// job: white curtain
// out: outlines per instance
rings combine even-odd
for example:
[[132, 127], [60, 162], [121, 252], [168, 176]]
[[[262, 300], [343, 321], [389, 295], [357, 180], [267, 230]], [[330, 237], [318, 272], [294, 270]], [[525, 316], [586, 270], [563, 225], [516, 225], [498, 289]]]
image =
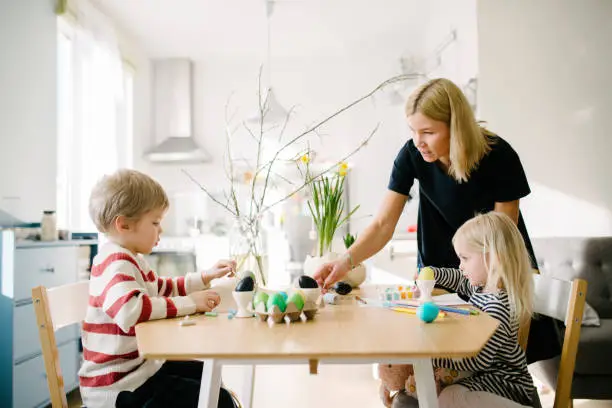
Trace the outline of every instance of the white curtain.
[[60, 179], [57, 186], [63, 186], [63, 191], [58, 191], [58, 204], [64, 203], [63, 214], [59, 214], [62, 205], [58, 205], [58, 215], [71, 230], [95, 231], [88, 214], [88, 201], [91, 188], [100, 177], [121, 167], [129, 166], [130, 158], [125, 151], [132, 145], [125, 128], [132, 120], [126, 115], [132, 111], [125, 108], [130, 99], [127, 94], [125, 70], [113, 26], [109, 19], [86, 1], [80, 1], [76, 4], [75, 19], [68, 30], [71, 66], [65, 68], [73, 74], [64, 76], [64, 81], [60, 78], [59, 95], [65, 94], [64, 119], [71, 124], [62, 127], [62, 115], [60, 111], [59, 157]]

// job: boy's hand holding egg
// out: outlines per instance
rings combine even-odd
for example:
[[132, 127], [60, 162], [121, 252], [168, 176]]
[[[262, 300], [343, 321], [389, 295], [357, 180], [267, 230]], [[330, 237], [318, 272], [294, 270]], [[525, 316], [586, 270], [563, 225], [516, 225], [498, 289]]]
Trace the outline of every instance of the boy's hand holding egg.
[[233, 277], [236, 271], [236, 261], [232, 260], [219, 260], [210, 270], [202, 272], [202, 280], [205, 285], [209, 285], [212, 280], [220, 278], [224, 276]]

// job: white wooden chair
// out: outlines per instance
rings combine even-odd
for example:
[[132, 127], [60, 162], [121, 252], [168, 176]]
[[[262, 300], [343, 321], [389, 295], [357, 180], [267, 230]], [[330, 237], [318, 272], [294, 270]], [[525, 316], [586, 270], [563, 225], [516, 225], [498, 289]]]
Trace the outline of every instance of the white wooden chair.
[[84, 320], [87, 308], [89, 295], [89, 280], [48, 289], [43, 286], [39, 286], [32, 289], [32, 296], [39, 332], [40, 340], [52, 407], [57, 408], [68, 408], [67, 400], [64, 388], [64, 381], [61, 370], [58, 348], [56, 341], [55, 332], [61, 328]]
[[[557, 379], [555, 393], [554, 408], [571, 408], [573, 404], [571, 398], [571, 390], [577, 350], [586, 298], [587, 282], [582, 279], [575, 279], [571, 281], [560, 280], [539, 274], [534, 274], [534, 284], [535, 300], [534, 311], [539, 314], [551, 317], [564, 322], [566, 326]], [[521, 333], [521, 344], [525, 350], [529, 327], [523, 327]], [[534, 407], [542, 407], [536, 393]]]

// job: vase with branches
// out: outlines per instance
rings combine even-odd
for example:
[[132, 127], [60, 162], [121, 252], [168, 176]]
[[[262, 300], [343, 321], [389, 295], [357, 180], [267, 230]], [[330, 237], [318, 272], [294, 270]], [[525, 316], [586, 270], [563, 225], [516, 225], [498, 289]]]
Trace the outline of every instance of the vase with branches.
[[[265, 215], [274, 207], [310, 187], [319, 192], [319, 197], [329, 204], [329, 196], [324, 192], [343, 188], [343, 177], [332, 179], [326, 178], [330, 171], [341, 166], [357, 152], [367, 145], [378, 129], [378, 124], [359, 142], [348, 152], [296, 181], [283, 175], [283, 169], [299, 164], [305, 155], [313, 156], [309, 148], [296, 152], [295, 148], [312, 136], [319, 136], [319, 131], [326, 125], [355, 106], [365, 101], [387, 86], [408, 79], [403, 76], [397, 76], [384, 81], [367, 93], [320, 120], [291, 136], [286, 134], [287, 126], [295, 108], [291, 108], [283, 121], [272, 126], [266, 123], [266, 115], [269, 111], [270, 89], [262, 90], [260, 69], [259, 80], [259, 122], [254, 125], [243, 121], [236, 122], [230, 113], [229, 102], [226, 106], [225, 129], [226, 144], [225, 169], [228, 185], [221, 195], [217, 195], [186, 170], [182, 170], [213, 202], [227, 211], [234, 220], [235, 232], [243, 238], [242, 253], [237, 260], [242, 267], [253, 267], [257, 279], [262, 285], [266, 286], [266, 274], [261, 235], [263, 230], [262, 221]], [[251, 159], [240, 158], [234, 151], [237, 129], [242, 129], [255, 144]], [[346, 220], [343, 219], [321, 218], [322, 226], [327, 225], [330, 231]], [[276, 147], [272, 151], [265, 152], [266, 140], [275, 139]], [[241, 187], [246, 187], [246, 198], [240, 196]], [[277, 194], [269, 194], [273, 189]], [[341, 203], [336, 201], [336, 208]]]

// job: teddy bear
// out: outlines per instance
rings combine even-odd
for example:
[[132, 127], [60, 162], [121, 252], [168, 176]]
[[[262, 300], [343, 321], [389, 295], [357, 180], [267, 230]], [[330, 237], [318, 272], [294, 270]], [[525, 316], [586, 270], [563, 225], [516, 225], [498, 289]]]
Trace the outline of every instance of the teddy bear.
[[[379, 395], [384, 405], [388, 408], [390, 408], [397, 393], [403, 391], [409, 396], [417, 398], [416, 385], [413, 366], [405, 364], [378, 364], [378, 372], [381, 383], [379, 387]], [[470, 372], [463, 372], [455, 370], [443, 368], [435, 368], [434, 372], [437, 394], [439, 395], [443, 387], [454, 383], [469, 376]]]

